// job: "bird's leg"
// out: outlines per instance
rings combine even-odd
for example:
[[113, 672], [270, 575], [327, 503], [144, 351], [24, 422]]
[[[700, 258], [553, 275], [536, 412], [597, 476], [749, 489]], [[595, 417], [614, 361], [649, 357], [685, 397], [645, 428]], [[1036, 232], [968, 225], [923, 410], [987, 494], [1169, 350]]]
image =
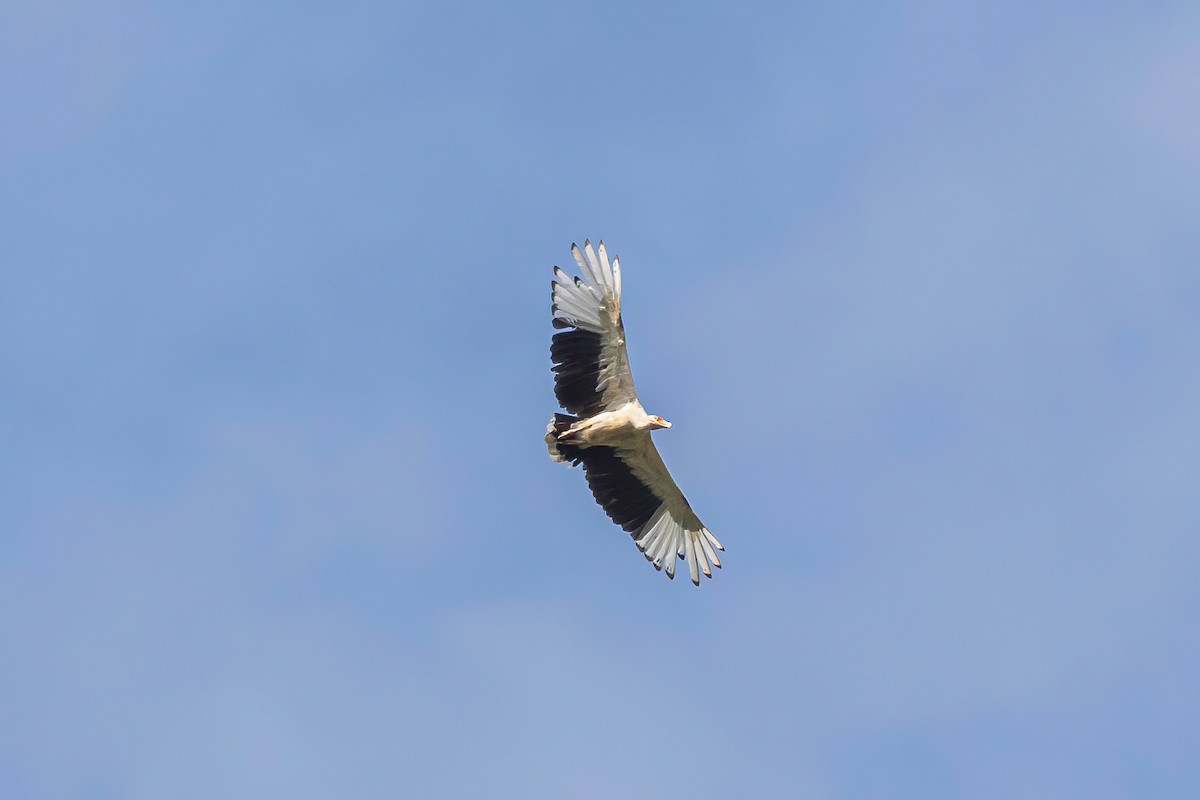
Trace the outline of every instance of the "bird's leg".
[[559, 441], [568, 441], [578, 436], [586, 427], [586, 420], [582, 420], [558, 434]]
[[558, 440], [565, 442], [578, 441], [583, 438], [583, 434], [589, 430], [595, 423], [596, 417], [587, 417], [579, 420], [558, 435]]

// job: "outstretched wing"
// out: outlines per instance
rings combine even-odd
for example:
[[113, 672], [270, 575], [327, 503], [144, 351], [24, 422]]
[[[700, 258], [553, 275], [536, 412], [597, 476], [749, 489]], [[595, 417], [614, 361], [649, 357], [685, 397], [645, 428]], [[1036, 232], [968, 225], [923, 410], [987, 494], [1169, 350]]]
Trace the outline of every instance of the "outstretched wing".
[[707, 577], [712, 577], [710, 564], [719, 569], [721, 565], [715, 551], [725, 549], [714, 535], [702, 524], [669, 472], [651, 439], [647, 436], [636, 450], [618, 451], [618, 457], [626, 464], [633, 476], [661, 501], [660, 506], [643, 526], [633, 534], [636, 543], [656, 569], [665, 567], [668, 577], [673, 578], [675, 556], [686, 559], [692, 582], [698, 585], [700, 571]]
[[721, 567], [716, 551], [723, 550], [722, 545], [700, 521], [667, 469], [652, 441], [647, 436], [638, 447], [618, 448], [597, 446], [582, 448], [561, 444], [557, 446], [566, 460], [583, 464], [589, 486], [596, 500], [612, 520], [630, 533], [639, 548], [656, 569], [664, 569], [673, 580], [676, 558], [686, 559], [692, 582], [699, 586], [699, 574], [712, 577], [712, 567]]
[[610, 262], [603, 243], [599, 242], [598, 253], [586, 239], [583, 250], [573, 243], [572, 252], [583, 277], [572, 277], [555, 265], [552, 285], [552, 315], [555, 328], [572, 328], [552, 336], [551, 355], [555, 377], [555, 394], [560, 404], [572, 413], [588, 416], [616, 408], [637, 399], [625, 345], [625, 335], [620, 312], [621, 278], [619, 261], [615, 258]]

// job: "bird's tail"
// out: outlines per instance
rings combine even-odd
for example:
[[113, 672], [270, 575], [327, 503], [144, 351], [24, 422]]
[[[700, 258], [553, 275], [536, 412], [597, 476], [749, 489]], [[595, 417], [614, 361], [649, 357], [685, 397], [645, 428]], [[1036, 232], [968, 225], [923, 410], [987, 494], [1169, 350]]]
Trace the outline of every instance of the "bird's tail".
[[577, 417], [567, 414], [555, 413], [548, 424], [545, 439], [550, 456], [554, 462], [571, 461], [578, 464], [581, 459], [580, 447], [561, 441], [559, 437], [564, 433], [575, 423], [579, 421]]

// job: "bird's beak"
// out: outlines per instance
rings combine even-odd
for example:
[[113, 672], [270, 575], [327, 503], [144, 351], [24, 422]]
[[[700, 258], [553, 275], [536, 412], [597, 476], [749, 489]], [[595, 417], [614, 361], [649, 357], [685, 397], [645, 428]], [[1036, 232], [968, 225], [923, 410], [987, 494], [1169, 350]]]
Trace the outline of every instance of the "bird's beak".
[[665, 428], [669, 428], [672, 426], [670, 422], [660, 417], [662, 427]]

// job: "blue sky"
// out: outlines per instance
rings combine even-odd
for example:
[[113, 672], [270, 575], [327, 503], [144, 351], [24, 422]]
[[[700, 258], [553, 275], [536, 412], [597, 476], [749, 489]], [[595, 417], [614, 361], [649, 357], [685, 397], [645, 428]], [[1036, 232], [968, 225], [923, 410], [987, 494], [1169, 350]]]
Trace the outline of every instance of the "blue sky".
[[[451, 797], [1173, 798], [1200, 794], [1200, 588], [1200, 368], [1200, 13], [1194, 3], [776, 4], [168, 4], [8, 3], [0, 13], [0, 501], [0, 794], [6, 798]], [[643, 403], [675, 424], [656, 441], [700, 515], [726, 545], [725, 569], [699, 590], [655, 573], [592, 502], [580, 474], [550, 463], [540, 437], [554, 405], [548, 364], [550, 267], [587, 236], [622, 256], [631, 355]]]

